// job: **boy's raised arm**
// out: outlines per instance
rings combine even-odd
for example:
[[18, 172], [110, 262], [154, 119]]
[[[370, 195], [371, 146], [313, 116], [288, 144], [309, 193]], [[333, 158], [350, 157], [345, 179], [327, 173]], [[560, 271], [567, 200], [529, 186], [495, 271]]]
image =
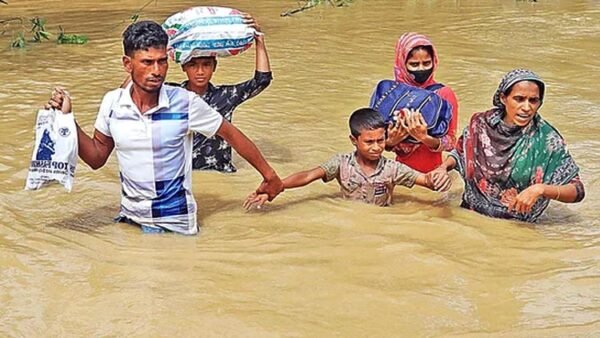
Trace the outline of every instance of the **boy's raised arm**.
[[245, 13], [244, 16], [244, 23], [255, 29], [257, 33], [255, 37], [256, 53], [256, 71], [263, 72], [271, 72], [270, 64], [266, 47], [264, 39], [264, 35], [261, 30], [261, 28], [256, 19], [249, 14]]

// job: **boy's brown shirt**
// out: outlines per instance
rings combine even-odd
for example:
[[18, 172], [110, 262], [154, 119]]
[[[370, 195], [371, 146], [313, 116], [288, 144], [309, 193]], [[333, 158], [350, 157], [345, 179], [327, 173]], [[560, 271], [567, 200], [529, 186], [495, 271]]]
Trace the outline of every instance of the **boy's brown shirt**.
[[418, 173], [414, 170], [399, 162], [387, 159], [382, 156], [373, 174], [369, 175], [365, 174], [356, 160], [355, 152], [343, 154], [337, 154], [320, 166], [325, 172], [324, 182], [328, 182], [336, 178], [340, 185], [342, 194], [344, 198], [360, 201], [381, 206], [389, 206], [392, 202], [393, 190], [396, 185], [402, 185], [411, 188], [415, 183]]

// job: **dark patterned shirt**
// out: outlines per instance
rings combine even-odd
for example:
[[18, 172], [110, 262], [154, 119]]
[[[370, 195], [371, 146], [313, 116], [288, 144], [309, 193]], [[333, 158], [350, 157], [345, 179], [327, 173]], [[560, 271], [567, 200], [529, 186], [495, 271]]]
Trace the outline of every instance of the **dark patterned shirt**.
[[[238, 84], [232, 85], [223, 85], [215, 86], [211, 83], [208, 84], [207, 91], [200, 97], [207, 103], [221, 114], [226, 120], [231, 122], [232, 118], [232, 114], [236, 107], [245, 101], [261, 93], [264, 89], [268, 87], [272, 79], [272, 72], [265, 72], [255, 71], [254, 78]], [[216, 135], [212, 137], [208, 138], [198, 133], [194, 133], [192, 159], [193, 170], [215, 170], [228, 173], [236, 172], [237, 170], [231, 161], [232, 159], [232, 150], [230, 145], [222, 138]], [[184, 81], [179, 85], [185, 88], [188, 81]]]

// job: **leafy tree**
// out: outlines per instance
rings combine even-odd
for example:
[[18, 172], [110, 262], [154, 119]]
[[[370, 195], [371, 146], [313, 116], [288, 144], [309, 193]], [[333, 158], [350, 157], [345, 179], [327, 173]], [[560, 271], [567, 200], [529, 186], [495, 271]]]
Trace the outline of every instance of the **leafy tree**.
[[[28, 42], [39, 43], [45, 40], [50, 40], [50, 36], [54, 35], [46, 30], [46, 19], [37, 16], [30, 18], [16, 17], [0, 20], [0, 35], [4, 35], [8, 32], [12, 32], [13, 38], [10, 44], [11, 48], [25, 48]], [[60, 31], [58, 32], [56, 41], [60, 44], [85, 44], [89, 39], [84, 35], [66, 34], [61, 26], [59, 26]], [[8, 5], [7, 0], [0, 0], [0, 4]], [[16, 24], [19, 26], [15, 29], [10, 26]], [[26, 28], [26, 24], [30, 27], [31, 28]]]

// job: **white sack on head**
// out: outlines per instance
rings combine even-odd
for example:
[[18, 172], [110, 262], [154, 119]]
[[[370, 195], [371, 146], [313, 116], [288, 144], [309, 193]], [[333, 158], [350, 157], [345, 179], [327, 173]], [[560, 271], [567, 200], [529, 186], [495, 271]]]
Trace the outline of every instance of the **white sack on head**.
[[36, 135], [34, 149], [28, 175], [26, 181], [26, 190], [37, 190], [50, 183], [55, 181], [63, 185], [67, 191], [71, 191], [77, 162], [78, 146], [77, 132], [74, 119], [73, 114], [65, 114], [56, 110], [45, 110], [43, 109], [38, 111], [35, 132]]
[[169, 37], [168, 52], [171, 59], [177, 63], [184, 64], [195, 57], [210, 56], [217, 56], [221, 57], [239, 54], [251, 46], [256, 33], [255, 29], [243, 23], [242, 12], [235, 9], [220, 7], [211, 7], [201, 6], [188, 9], [170, 16], [162, 25]]

